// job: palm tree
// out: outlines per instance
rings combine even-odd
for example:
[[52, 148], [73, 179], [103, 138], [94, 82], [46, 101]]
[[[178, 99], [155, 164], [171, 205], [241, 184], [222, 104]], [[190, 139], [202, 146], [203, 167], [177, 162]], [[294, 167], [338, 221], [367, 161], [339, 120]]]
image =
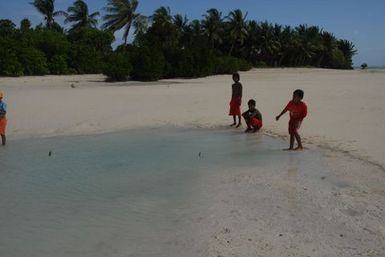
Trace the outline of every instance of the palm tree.
[[301, 25], [296, 28], [300, 41], [301, 55], [299, 55], [299, 57], [297, 65], [313, 65], [312, 61], [317, 54], [322, 51], [322, 43], [321, 36], [320, 36], [322, 32], [317, 26], [312, 26], [308, 27], [307, 25]]
[[248, 34], [246, 22], [247, 14], [247, 12], [244, 16], [242, 12], [240, 9], [236, 9], [238, 10], [231, 11], [227, 17], [228, 21], [231, 44], [231, 49], [230, 47], [229, 55], [231, 55], [235, 46], [236, 42], [243, 46], [244, 41], [247, 37]]
[[23, 32], [29, 31], [30, 30], [32, 25], [30, 20], [26, 18], [25, 17], [22, 21], [21, 19], [20, 26], [20, 30]]
[[169, 7], [165, 7], [163, 6], [155, 10], [154, 14], [151, 17], [152, 20], [157, 26], [162, 27], [168, 26], [168, 25], [172, 23], [173, 19], [173, 18], [171, 15], [171, 11]]
[[222, 44], [222, 38], [221, 36], [223, 32], [223, 22], [222, 13], [220, 12], [216, 9], [212, 8], [207, 11], [207, 14], [203, 15], [204, 19], [202, 22], [203, 33], [208, 37], [208, 40], [211, 48], [215, 48], [215, 43]]
[[188, 20], [186, 16], [183, 16], [179, 14], [178, 14], [173, 17], [173, 23], [176, 29], [177, 33], [177, 38], [180, 46], [183, 47], [185, 46], [186, 40], [186, 33], [188, 30]]
[[43, 15], [46, 22], [46, 27], [50, 29], [51, 29], [55, 26], [55, 22], [54, 18], [61, 15], [64, 15], [64, 12], [60, 11], [55, 11], [55, 0], [34, 0], [31, 4]]
[[106, 28], [114, 32], [118, 31], [124, 28], [123, 38], [126, 45], [127, 41], [132, 24], [141, 16], [135, 12], [139, 4], [137, 0], [108, 0], [108, 4], [105, 10], [109, 13], [102, 18], [106, 21], [102, 28]]
[[68, 8], [66, 16], [65, 23], [74, 23], [74, 24], [71, 29], [72, 30], [77, 30], [80, 28], [87, 27], [92, 28], [96, 27], [97, 23], [97, 19], [96, 19], [100, 14], [99, 12], [95, 12], [91, 14], [89, 14], [89, 10], [87, 4], [82, 0], [76, 0], [72, 6]]
[[133, 25], [135, 29], [134, 33], [136, 36], [140, 35], [144, 35], [147, 31], [148, 30], [150, 21], [148, 17], [142, 15], [138, 15], [136, 19], [133, 21]]
[[347, 40], [339, 40], [337, 43], [338, 48], [343, 54], [349, 67], [346, 68], [352, 68], [353, 62], [352, 58], [357, 52], [356, 48], [355, 50], [355, 45], [351, 42]]
[[177, 28], [179, 32], [183, 32], [185, 30], [188, 23], [188, 20], [186, 16], [183, 17], [182, 15], [178, 14], [173, 17], [173, 22], [176, 27]]

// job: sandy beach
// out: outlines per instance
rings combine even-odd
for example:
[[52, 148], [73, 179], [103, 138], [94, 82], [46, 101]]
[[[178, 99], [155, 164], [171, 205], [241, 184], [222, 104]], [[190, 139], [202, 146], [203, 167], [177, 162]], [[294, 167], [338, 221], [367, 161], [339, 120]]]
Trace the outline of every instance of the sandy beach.
[[[225, 127], [231, 123], [231, 118], [227, 116], [231, 81], [231, 76], [217, 76], [190, 80], [176, 79], [150, 83], [133, 82], [106, 84], [102, 75], [85, 75], [83, 76], [57, 76], [10, 78], [0, 78], [0, 86], [5, 93], [9, 108], [9, 139], [31, 137], [101, 133], [134, 128], [151, 128], [165, 126], [188, 127]], [[384, 167], [385, 135], [385, 106], [383, 102], [385, 95], [385, 71], [344, 71], [313, 69], [268, 69], [255, 70], [241, 74], [244, 87], [243, 110], [249, 98], [255, 99], [264, 119], [264, 132], [285, 137], [287, 128], [287, 116], [277, 123], [274, 118], [282, 109], [290, 99], [293, 89], [302, 88], [305, 92], [305, 100], [309, 107], [309, 115], [304, 123], [301, 131], [308, 147], [317, 146], [345, 151], [355, 156]]]
[[[385, 253], [385, 189], [385, 157], [385, 103], [384, 71], [342, 71], [315, 69], [261, 69], [240, 74], [244, 89], [243, 110], [249, 98], [256, 99], [258, 109], [262, 112], [264, 120], [263, 135], [246, 135], [256, 141], [238, 140], [240, 146], [244, 145], [254, 148], [259, 140], [270, 148], [258, 149], [263, 166], [245, 167], [235, 171], [220, 166], [220, 172], [209, 173], [207, 181], [194, 180], [193, 191], [208, 201], [207, 215], [197, 214], [190, 219], [196, 230], [196, 247], [201, 249], [201, 256], [219, 257], [282, 256], [364, 256], [383, 257]], [[102, 134], [132, 129], [199, 128], [231, 132], [233, 136], [240, 137], [235, 129], [228, 126], [232, 120], [227, 115], [230, 96], [231, 76], [216, 76], [191, 80], [175, 79], [149, 83], [132, 82], [109, 84], [101, 74], [80, 76], [57, 76], [10, 78], [0, 78], [0, 88], [4, 91], [9, 108], [8, 114], [10, 150], [14, 141], [62, 136]], [[290, 100], [292, 91], [301, 87], [305, 92], [305, 101], [309, 108], [309, 115], [303, 124], [301, 131], [304, 137], [304, 145], [311, 150], [300, 153], [287, 153], [280, 150], [288, 141], [271, 144], [269, 137], [287, 138], [287, 116], [277, 123], [274, 118]], [[274, 163], [273, 152], [282, 163]], [[122, 256], [112, 253], [105, 256]], [[243, 135], [243, 129], [239, 129], [239, 134]], [[117, 237], [116, 242], [123, 240]]]

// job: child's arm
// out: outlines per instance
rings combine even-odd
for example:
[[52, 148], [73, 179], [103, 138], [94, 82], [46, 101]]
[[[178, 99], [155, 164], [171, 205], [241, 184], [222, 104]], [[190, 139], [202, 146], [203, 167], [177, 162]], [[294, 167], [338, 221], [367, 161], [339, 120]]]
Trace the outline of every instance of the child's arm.
[[6, 109], [2, 108], [0, 110], [0, 118], [4, 118], [6, 115]]
[[290, 101], [281, 113], [277, 116], [276, 117], [277, 122], [283, 114], [284, 115], [289, 109], [292, 102]]
[[284, 115], [287, 111], [286, 107], [277, 117], [276, 115], [276, 121], [278, 121], [282, 115]]
[[243, 95], [243, 88], [242, 84], [239, 85], [240, 89], [239, 87], [239, 94], [241, 95], [239, 95], [242, 99]]

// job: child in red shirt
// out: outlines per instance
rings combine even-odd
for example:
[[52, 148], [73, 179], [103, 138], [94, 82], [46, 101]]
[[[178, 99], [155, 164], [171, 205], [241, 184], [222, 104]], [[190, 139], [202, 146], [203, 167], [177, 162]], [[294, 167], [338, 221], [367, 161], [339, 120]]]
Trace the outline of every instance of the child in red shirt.
[[[233, 118], [233, 124], [231, 124], [231, 126], [235, 126], [235, 124], [237, 128], [241, 126], [241, 108], [242, 94], [243, 88], [242, 90], [242, 85], [240, 82], [240, 77], [239, 73], [234, 73], [232, 77], [233, 77], [234, 84], [232, 86], [232, 96], [230, 104], [230, 108], [229, 115], [234, 117]], [[238, 124], [237, 126], [236, 119], [238, 116]]]
[[[288, 150], [302, 150], [303, 148], [301, 138], [298, 132], [302, 122], [307, 115], [307, 106], [302, 100], [304, 96], [304, 91], [299, 89], [294, 91], [293, 95], [293, 99], [288, 103], [286, 107], [276, 118], [277, 122], [280, 118], [280, 117], [288, 111], [290, 112], [289, 128], [290, 140], [290, 146]], [[294, 149], [294, 143], [296, 139], [298, 147]]]

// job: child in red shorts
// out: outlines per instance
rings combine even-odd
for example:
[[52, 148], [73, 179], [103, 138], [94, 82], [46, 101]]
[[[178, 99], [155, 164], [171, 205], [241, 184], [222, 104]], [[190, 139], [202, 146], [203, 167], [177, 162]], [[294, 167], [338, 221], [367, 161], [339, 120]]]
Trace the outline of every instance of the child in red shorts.
[[[304, 91], [299, 89], [294, 91], [293, 95], [293, 99], [288, 103], [286, 107], [276, 118], [277, 122], [280, 118], [280, 117], [288, 111], [290, 112], [289, 128], [290, 140], [290, 146], [288, 150], [302, 150], [303, 148], [300, 135], [299, 135], [298, 131], [304, 119], [307, 115], [307, 105], [302, 101], [304, 96]], [[294, 143], [296, 139], [298, 147], [294, 149]]]
[[256, 109], [256, 101], [252, 99], [248, 101], [248, 107], [249, 107], [248, 111], [244, 112], [242, 115], [244, 118], [246, 122], [247, 126], [246, 133], [250, 133], [250, 132], [254, 133], [258, 131], [262, 128], [262, 116], [258, 109]]
[[230, 104], [230, 108], [229, 115], [234, 117], [233, 118], [233, 124], [230, 125], [234, 127], [237, 123], [236, 122], [236, 117], [238, 117], [238, 123], [237, 128], [241, 126], [241, 111], [242, 91], [242, 85], [240, 82], [240, 77], [239, 73], [234, 73], [233, 75], [233, 79], [234, 83], [232, 86], [232, 96]]

